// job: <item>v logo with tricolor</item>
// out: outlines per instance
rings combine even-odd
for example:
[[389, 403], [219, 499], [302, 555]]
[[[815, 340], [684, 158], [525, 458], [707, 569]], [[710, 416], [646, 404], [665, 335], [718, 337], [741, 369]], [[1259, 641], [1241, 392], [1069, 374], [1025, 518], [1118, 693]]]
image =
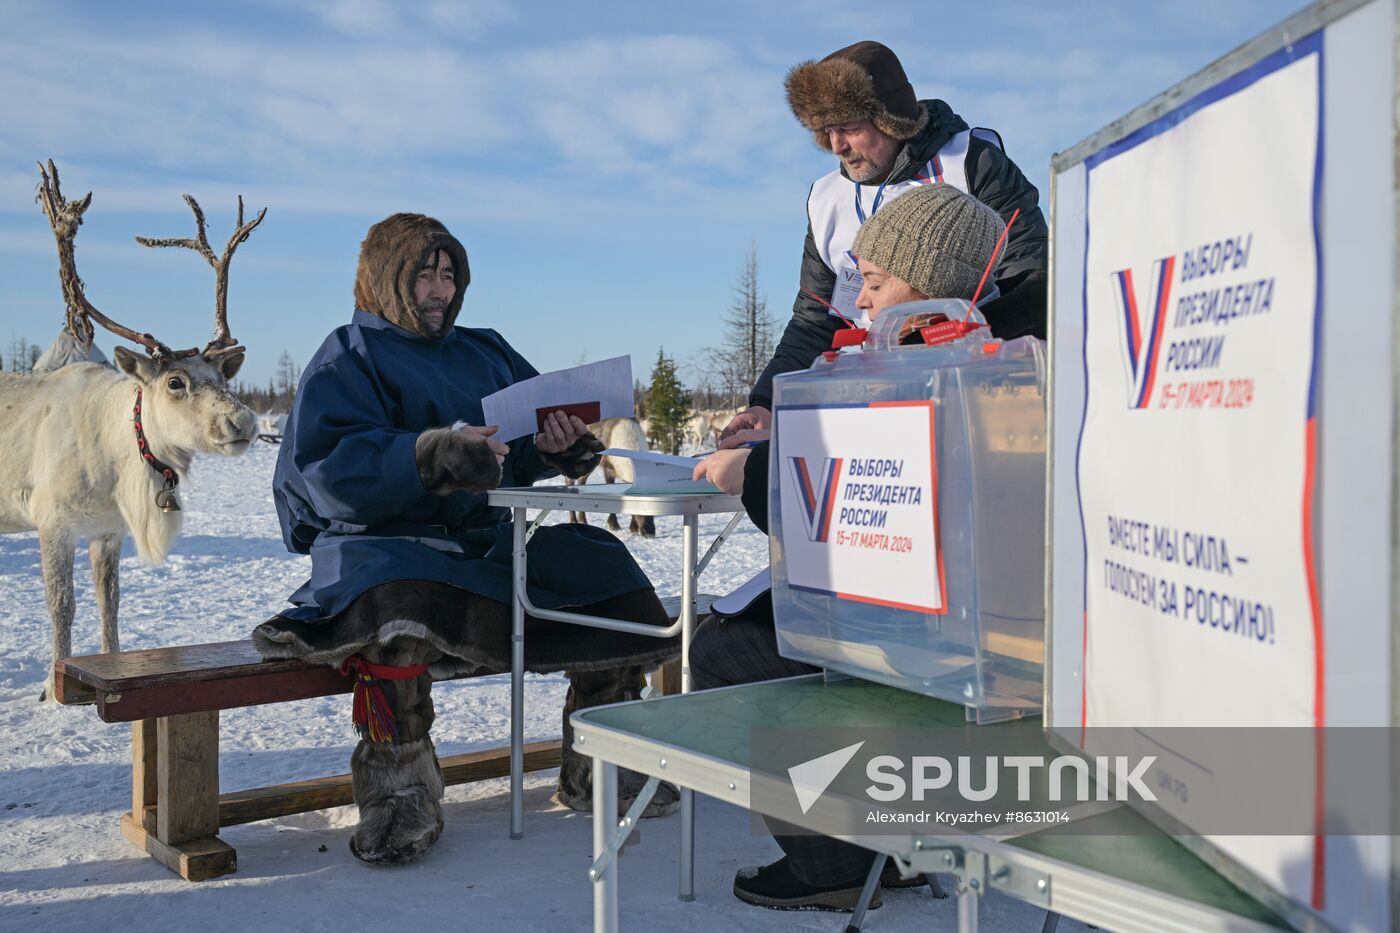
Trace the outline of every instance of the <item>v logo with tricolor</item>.
[[1140, 313], [1131, 268], [1111, 273], [1112, 288], [1118, 307], [1126, 374], [1128, 378], [1128, 407], [1138, 409], [1148, 407], [1154, 385], [1162, 334], [1164, 330], [1175, 260], [1175, 255], [1155, 261], [1152, 268], [1150, 302], [1146, 307], [1148, 320]]
[[820, 478], [815, 482], [808, 469], [806, 457], [791, 457], [786, 458], [794, 479], [806, 533], [812, 542], [827, 543], [843, 458], [824, 459]]

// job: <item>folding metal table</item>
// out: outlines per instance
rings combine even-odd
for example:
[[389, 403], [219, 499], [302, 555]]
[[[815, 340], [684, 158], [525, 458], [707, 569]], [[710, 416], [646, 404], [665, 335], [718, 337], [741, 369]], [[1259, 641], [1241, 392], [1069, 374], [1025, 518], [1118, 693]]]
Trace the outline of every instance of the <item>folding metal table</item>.
[[[740, 497], [716, 494], [631, 495], [626, 486], [600, 485], [544, 486], [493, 489], [488, 495], [489, 504], [513, 509], [513, 579], [511, 717], [511, 839], [523, 839], [524, 657], [525, 614], [556, 622], [601, 628], [661, 638], [681, 635], [681, 692], [690, 691], [689, 647], [696, 623], [697, 580], [744, 515]], [[540, 609], [531, 603], [527, 590], [527, 541], [537, 527], [554, 510], [658, 517], [677, 516], [682, 517], [682, 549], [679, 614], [675, 622], [666, 628], [560, 610]], [[702, 556], [698, 557], [699, 519], [703, 515], [732, 513], [732, 517]], [[680, 793], [682, 840], [693, 840], [694, 818], [693, 791], [683, 788]], [[680, 867], [680, 891], [683, 899], [693, 899], [693, 844]], [[526, 522], [529, 509], [541, 510], [532, 522]], [[645, 795], [648, 799], [655, 788], [654, 781]]]

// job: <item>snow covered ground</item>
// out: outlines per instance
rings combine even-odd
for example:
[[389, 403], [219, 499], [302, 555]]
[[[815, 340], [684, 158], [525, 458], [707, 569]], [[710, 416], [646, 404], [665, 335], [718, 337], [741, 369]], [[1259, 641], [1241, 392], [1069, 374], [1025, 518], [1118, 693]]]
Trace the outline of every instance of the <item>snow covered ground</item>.
[[[585, 875], [591, 856], [590, 818], [550, 804], [554, 771], [527, 776], [526, 839], [508, 840], [508, 791], [505, 779], [447, 789], [445, 834], [429, 857], [412, 867], [376, 870], [358, 864], [345, 848], [356, 816], [349, 807], [227, 828], [220, 835], [239, 851], [236, 875], [189, 885], [127, 843], [118, 828], [118, 815], [130, 806], [130, 727], [100, 722], [91, 708], [61, 708], [37, 703], [49, 660], [50, 629], [41, 586], [37, 540], [33, 534], [0, 536], [0, 872], [0, 929], [202, 930], [301, 930], [414, 929], [572, 931], [591, 928], [591, 891]], [[121, 639], [126, 649], [239, 639], [275, 611], [308, 574], [309, 561], [283, 550], [269, 491], [277, 448], [259, 443], [243, 459], [201, 458], [181, 496], [187, 511], [184, 534], [164, 566], [139, 565], [129, 541], [121, 562]], [[697, 903], [676, 900], [677, 817], [645, 822], [641, 841], [621, 858], [623, 929], [836, 931], [844, 928], [844, 915], [775, 913], [741, 905], [729, 891], [736, 868], [769, 862], [779, 854], [770, 838], [752, 831], [744, 811], [701, 797], [697, 814]], [[221, 787], [226, 791], [345, 772], [354, 742], [346, 696], [226, 712], [222, 718]], [[503, 744], [508, 739], [508, 676], [447, 684], [435, 689], [437, 749], [445, 756]], [[952, 930], [957, 916], [954, 898], [936, 901], [922, 890], [889, 892], [866, 926], [871, 931]], [[721, 592], [743, 580], [766, 560], [766, 539], [745, 521], [702, 580], [705, 592]], [[680, 519], [659, 519], [656, 539], [626, 538], [635, 555], [665, 596], [679, 588]], [[558, 736], [565, 680], [532, 676], [527, 687], [527, 741]], [[983, 900], [983, 931], [1039, 931], [1043, 913], [995, 893]], [[84, 552], [80, 554], [73, 653], [97, 652], [99, 629]], [[718, 516], [702, 522], [702, 540], [724, 524]], [[1084, 927], [1065, 920], [1059, 930], [1076, 933]]]

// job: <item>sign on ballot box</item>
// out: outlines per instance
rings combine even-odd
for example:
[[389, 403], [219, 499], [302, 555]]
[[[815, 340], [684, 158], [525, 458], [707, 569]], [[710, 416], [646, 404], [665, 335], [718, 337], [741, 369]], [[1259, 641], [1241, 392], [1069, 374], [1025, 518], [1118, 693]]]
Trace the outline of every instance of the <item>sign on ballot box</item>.
[[932, 402], [926, 400], [837, 406], [799, 406], [780, 408], [774, 413], [781, 442], [782, 493], [784, 514], [800, 517], [783, 525], [782, 533], [790, 586], [871, 604], [936, 613], [946, 612], [937, 518], [937, 479]]

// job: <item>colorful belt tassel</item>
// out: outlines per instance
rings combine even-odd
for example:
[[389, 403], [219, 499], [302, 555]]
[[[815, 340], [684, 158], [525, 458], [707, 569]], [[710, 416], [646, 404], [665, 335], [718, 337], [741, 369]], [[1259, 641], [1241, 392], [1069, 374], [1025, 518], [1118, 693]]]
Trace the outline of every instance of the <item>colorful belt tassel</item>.
[[372, 742], [388, 742], [399, 743], [398, 728], [395, 716], [386, 696], [378, 681], [412, 680], [428, 672], [428, 664], [423, 664], [401, 667], [371, 663], [359, 655], [352, 655], [341, 663], [340, 674], [354, 677], [352, 716], [355, 731], [359, 736]]

